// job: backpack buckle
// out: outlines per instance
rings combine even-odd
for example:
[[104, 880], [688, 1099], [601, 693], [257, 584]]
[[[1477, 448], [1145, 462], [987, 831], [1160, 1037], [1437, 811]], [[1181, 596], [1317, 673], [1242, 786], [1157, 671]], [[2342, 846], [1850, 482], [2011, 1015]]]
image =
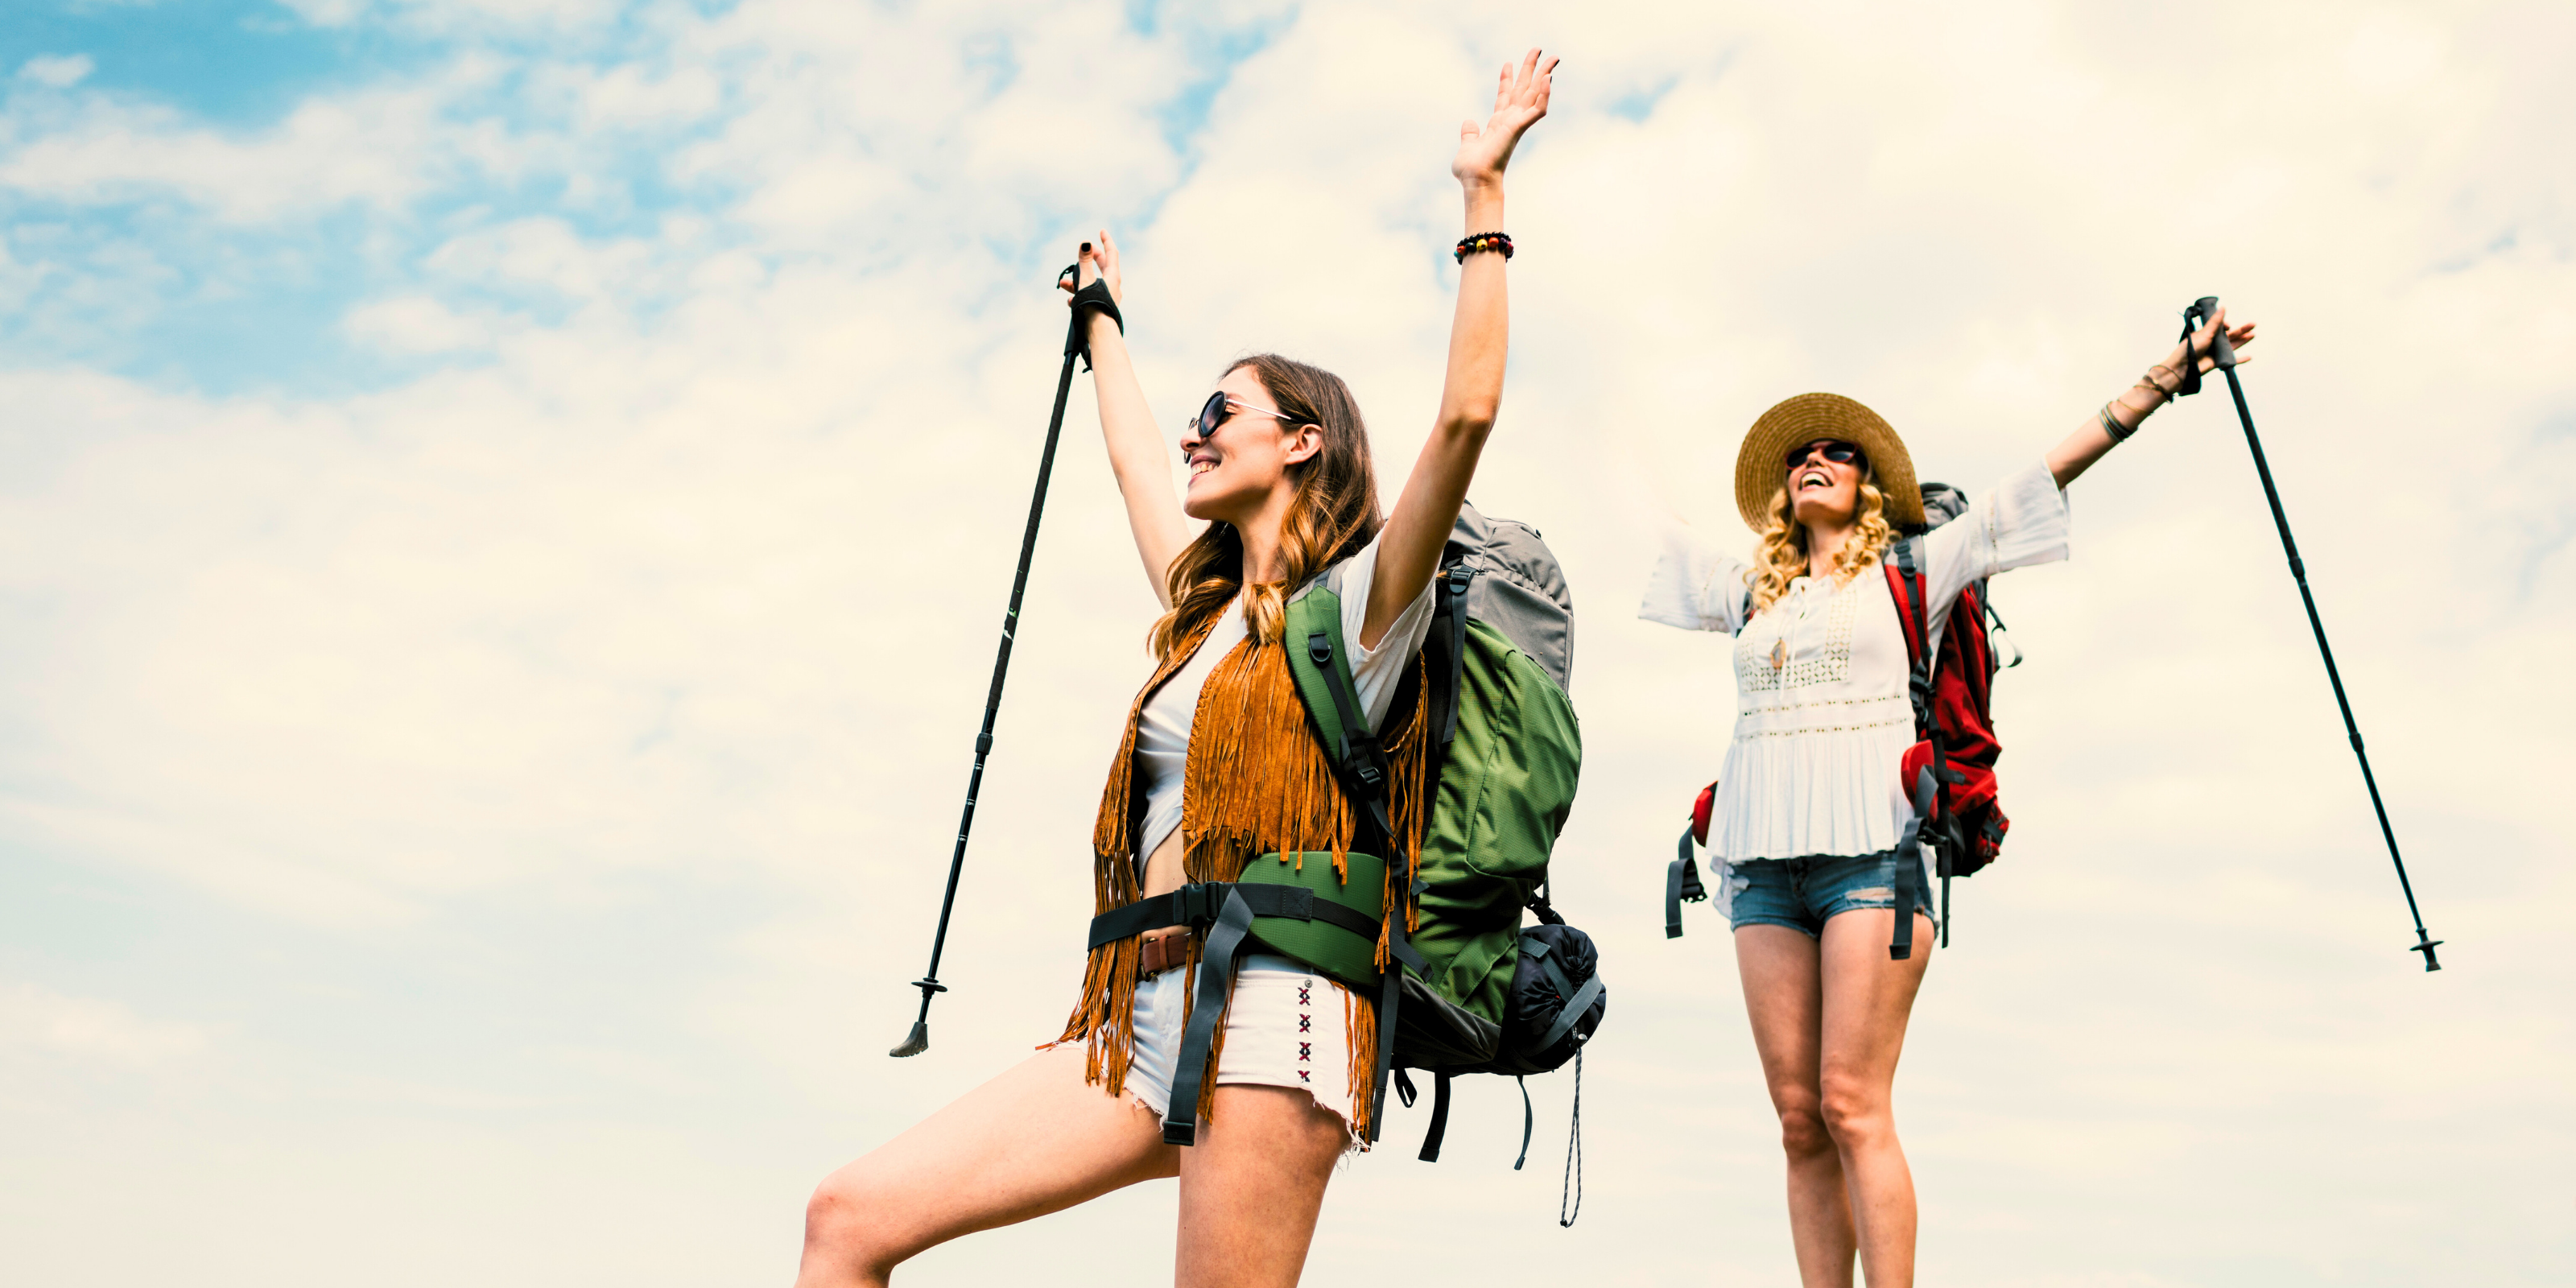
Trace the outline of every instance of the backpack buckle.
[[1173, 924], [1202, 928], [1214, 919], [1222, 886], [1210, 883], [1191, 883], [1173, 891], [1170, 897]]
[[1384, 790], [1386, 771], [1383, 761], [1373, 739], [1356, 740], [1347, 770], [1356, 779], [1373, 792]]

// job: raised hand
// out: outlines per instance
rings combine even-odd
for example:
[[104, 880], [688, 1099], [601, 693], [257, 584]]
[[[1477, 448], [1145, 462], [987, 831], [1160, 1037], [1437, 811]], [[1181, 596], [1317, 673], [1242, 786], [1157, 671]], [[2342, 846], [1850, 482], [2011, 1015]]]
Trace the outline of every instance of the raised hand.
[[1516, 67], [1508, 64], [1501, 69], [1496, 101], [1491, 115], [1481, 127], [1471, 120], [1462, 123], [1460, 144], [1452, 165], [1452, 174], [1466, 187], [1499, 186], [1511, 156], [1522, 134], [1546, 114], [1551, 90], [1551, 76], [1560, 60], [1548, 56], [1542, 66], [1540, 49], [1532, 48]]
[[[2213, 339], [2220, 328], [2224, 327], [2230, 346], [2238, 351], [2237, 360], [2240, 365], [2250, 359], [2241, 350], [2254, 339], [2256, 327], [2253, 323], [2231, 326], [2227, 325], [2225, 305], [2221, 305], [2206, 324], [2192, 334], [2189, 341], [2190, 353], [2197, 362], [2199, 371], [2205, 373], [2215, 369], [2215, 360], [2210, 355]], [[2183, 346], [2178, 343], [2167, 359], [2167, 365], [2177, 364], [2184, 359]]]
[[1059, 277], [1058, 286], [1069, 293], [1076, 291], [1096, 280], [1105, 279], [1112, 298], [1123, 304], [1123, 287], [1119, 255], [1114, 242], [1104, 228], [1096, 232], [1097, 242], [1084, 242], [1080, 249], [1074, 277], [1070, 281]]

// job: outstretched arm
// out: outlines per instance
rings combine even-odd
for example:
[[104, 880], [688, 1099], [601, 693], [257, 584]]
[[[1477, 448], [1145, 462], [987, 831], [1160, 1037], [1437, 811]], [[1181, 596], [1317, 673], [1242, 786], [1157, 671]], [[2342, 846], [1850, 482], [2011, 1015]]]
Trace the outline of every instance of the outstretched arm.
[[[1123, 498], [1138, 552], [1159, 604], [1170, 607], [1166, 573], [1175, 557], [1196, 535], [1195, 526], [1183, 513], [1172, 481], [1170, 448], [1155, 425], [1118, 324], [1096, 309], [1086, 316], [1100, 420], [1111, 466]], [[1105, 229], [1096, 234], [1099, 241], [1082, 245], [1073, 290], [1104, 277], [1114, 298], [1121, 295], [1123, 286], [1117, 248]]]
[[[1467, 255], [1463, 265], [1438, 419], [1383, 529], [1360, 644], [1374, 649], [1403, 610], [1427, 585], [1457, 516], [1498, 409], [1504, 376], [1508, 331], [1505, 259], [1498, 251]], [[1533, 48], [1518, 65], [1502, 68], [1494, 111], [1485, 124], [1464, 123], [1452, 169], [1464, 193], [1466, 235], [1505, 231], [1503, 174], [1518, 140], [1546, 113], [1556, 60]]]
[[[2191, 336], [2187, 344], [2180, 342], [2138, 382], [2110, 402], [2105, 410], [2127, 431], [2133, 431], [2171, 398], [2173, 389], [2181, 383], [2186, 363], [2195, 363], [2202, 372], [2213, 371], [2216, 363], [2208, 355], [2217, 329], [2225, 327], [2231, 344], [2240, 350], [2254, 339], [2255, 324], [2228, 327], [2223, 305], [2205, 326]], [[2047, 453], [2046, 461], [2061, 491], [2113, 448], [2117, 442], [2096, 414]], [[2239, 355], [2240, 363], [2251, 359]]]

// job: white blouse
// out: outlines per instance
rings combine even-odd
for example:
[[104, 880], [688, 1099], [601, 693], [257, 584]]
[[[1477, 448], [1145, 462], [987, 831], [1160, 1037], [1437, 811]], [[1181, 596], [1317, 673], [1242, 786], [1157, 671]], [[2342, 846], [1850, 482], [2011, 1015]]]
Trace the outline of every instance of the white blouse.
[[[1187, 747], [1201, 690], [1217, 664], [1249, 634], [1240, 596], [1226, 608], [1192, 658], [1158, 690], [1140, 713], [1135, 753], [1146, 791], [1143, 828], [1136, 858], [1140, 866], [1181, 823]], [[1328, 571], [1334, 589], [1341, 597], [1342, 635], [1356, 694], [1373, 726], [1384, 722], [1407, 662], [1420, 650], [1427, 635], [1435, 604], [1431, 582], [1398, 615], [1374, 650], [1360, 644], [1380, 541], [1374, 537], [1362, 550]]]
[[[1915, 740], [1903, 630], [1885, 574], [1875, 564], [1844, 584], [1800, 576], [1780, 599], [1747, 622], [1743, 616], [1752, 569], [1675, 523], [1646, 590], [1639, 617], [1676, 627], [1734, 634], [1739, 711], [1719, 780], [1707, 845], [1721, 862], [1871, 854], [1893, 849], [1912, 813], [1899, 779], [1900, 758]], [[1934, 529], [1922, 539], [1936, 648], [1952, 603], [1968, 584], [2002, 571], [2067, 558], [2069, 523], [2064, 497], [2044, 462], [2012, 474], [1958, 518]]]

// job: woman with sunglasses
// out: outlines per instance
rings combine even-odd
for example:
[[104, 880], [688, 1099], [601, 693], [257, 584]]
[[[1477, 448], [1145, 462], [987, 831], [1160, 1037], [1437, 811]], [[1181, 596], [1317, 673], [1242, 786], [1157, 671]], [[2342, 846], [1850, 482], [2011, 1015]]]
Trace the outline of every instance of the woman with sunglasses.
[[[1735, 489], [1740, 514], [1759, 538], [1749, 565], [1677, 524], [1653, 573], [1640, 616], [1671, 626], [1733, 634], [1739, 710], [1705, 838], [1718, 867], [1712, 893], [1732, 925], [1742, 989], [1767, 1087], [1781, 1124], [1793, 1244], [1805, 1288], [1850, 1288], [1855, 1256], [1870, 1288], [1904, 1288], [1913, 1282], [1916, 1212], [1912, 1182], [1892, 1118], [1892, 1079], [1933, 940], [1921, 853], [1897, 853], [1914, 807], [1900, 783], [1900, 762], [1916, 739], [1904, 629], [1880, 562], [1899, 532], [1924, 523], [1923, 501], [1905, 444], [1870, 408], [1835, 394], [1803, 394], [1772, 407], [1751, 428], [1737, 458]], [[2171, 397], [2193, 363], [2201, 370], [2223, 313], [2028, 467], [1922, 538], [1930, 636], [1937, 644], [1952, 604], [1968, 584], [2010, 569], [2066, 558], [2069, 521], [2062, 491]], [[1911, 956], [1892, 960], [1897, 891], [1915, 891]], [[2238, 347], [2254, 339], [2249, 323], [2227, 331]]]
[[[1517, 141], [1546, 111], [1554, 62], [1535, 51], [1504, 71], [1489, 121], [1464, 124], [1452, 168], [1466, 199], [1459, 293], [1441, 403], [1429, 438], [1391, 513], [1382, 520], [1366, 431], [1347, 385], [1327, 371], [1267, 354], [1235, 361], [1179, 437], [1189, 481], [1176, 498], [1165, 438], [1156, 430], [1114, 313], [1092, 312], [1087, 321], [1102, 428], [1144, 570], [1164, 610], [1149, 636], [1157, 663], [1129, 711], [1093, 836], [1096, 912], [1107, 913], [1197, 882], [1233, 881], [1251, 857], [1278, 851], [1341, 867], [1366, 832], [1307, 723], [1286, 664], [1285, 602], [1315, 581], [1339, 594], [1341, 632], [1358, 699], [1386, 739], [1393, 848], [1417, 845], [1424, 794], [1420, 686], [1402, 686], [1430, 622], [1430, 581], [1499, 407], [1507, 342], [1503, 174]], [[1297, 1282], [1334, 1164], [1368, 1134], [1374, 1106], [1374, 1001], [1288, 958], [1256, 952], [1242, 960], [1204, 1067], [1176, 1067], [1202, 935], [1174, 927], [1110, 940], [1091, 950], [1077, 1008], [1058, 1042], [823, 1181], [810, 1203], [799, 1286], [883, 1284], [897, 1263], [948, 1238], [1049, 1213], [1143, 1180], [1180, 1179], [1177, 1283], [1285, 1286]], [[1075, 303], [1117, 297], [1121, 282], [1116, 244], [1104, 232], [1081, 248]], [[1400, 912], [1387, 877], [1364, 897]], [[1165, 1143], [1167, 1115], [1193, 1143]], [[1130, 1255], [1105, 1237], [1093, 1257]]]

